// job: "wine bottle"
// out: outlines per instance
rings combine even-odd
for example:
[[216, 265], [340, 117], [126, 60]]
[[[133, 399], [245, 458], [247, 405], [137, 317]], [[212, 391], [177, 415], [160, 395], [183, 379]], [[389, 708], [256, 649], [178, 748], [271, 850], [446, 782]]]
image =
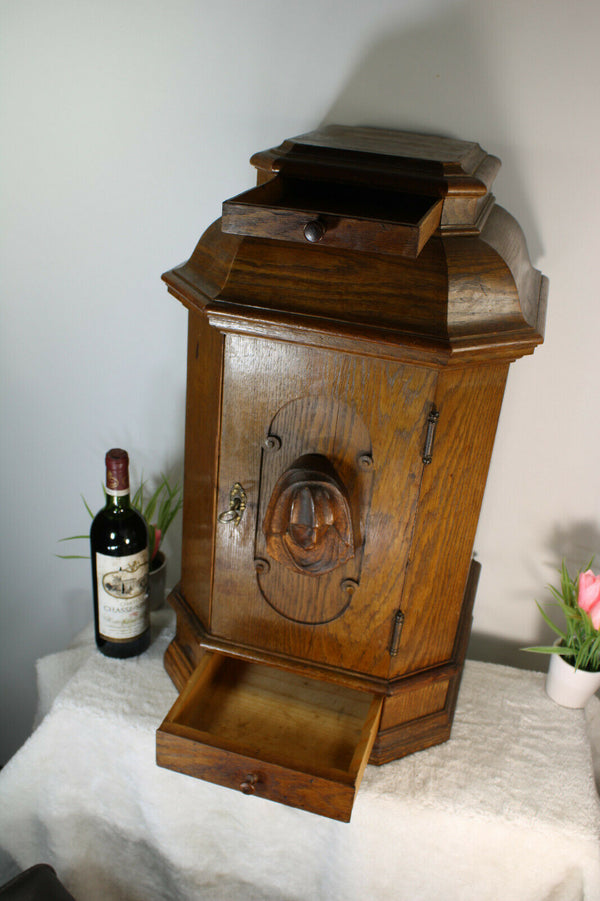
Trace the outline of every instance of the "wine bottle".
[[130, 505], [129, 490], [129, 459], [126, 451], [115, 447], [106, 453], [106, 506], [98, 512], [92, 523], [90, 534], [96, 644], [100, 651], [107, 656], [122, 658], [138, 655], [148, 648], [150, 641], [150, 623], [148, 589], [149, 556], [147, 526], [141, 514]]

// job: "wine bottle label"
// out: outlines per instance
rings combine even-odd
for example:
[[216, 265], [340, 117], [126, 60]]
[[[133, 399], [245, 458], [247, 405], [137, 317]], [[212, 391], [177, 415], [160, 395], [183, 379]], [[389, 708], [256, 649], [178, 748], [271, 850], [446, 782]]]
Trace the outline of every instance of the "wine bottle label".
[[148, 558], [148, 548], [143, 551], [132, 555], [117, 557], [96, 553], [96, 571], [98, 602], [98, 629], [101, 636], [108, 641], [125, 641], [133, 639], [142, 634], [149, 626], [148, 582], [149, 563]]

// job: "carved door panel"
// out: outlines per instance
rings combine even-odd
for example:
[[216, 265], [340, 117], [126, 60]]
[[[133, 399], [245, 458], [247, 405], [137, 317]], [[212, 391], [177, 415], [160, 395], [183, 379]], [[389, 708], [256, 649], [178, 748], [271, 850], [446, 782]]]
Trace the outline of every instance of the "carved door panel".
[[278, 411], [271, 422], [262, 455], [259, 499], [255, 545], [255, 566], [258, 586], [264, 599], [281, 615], [296, 623], [320, 625], [333, 621], [345, 611], [360, 580], [365, 537], [373, 483], [372, 448], [369, 430], [356, 411], [342, 401], [330, 396], [307, 396], [289, 402]]
[[217, 531], [210, 631], [216, 636], [240, 644], [325, 663], [335, 659], [341, 667], [382, 676], [387, 675], [393, 615], [399, 605], [423, 467], [422, 452], [435, 385], [435, 374], [425, 369], [397, 363], [261, 339], [231, 336], [226, 340], [221, 431]]

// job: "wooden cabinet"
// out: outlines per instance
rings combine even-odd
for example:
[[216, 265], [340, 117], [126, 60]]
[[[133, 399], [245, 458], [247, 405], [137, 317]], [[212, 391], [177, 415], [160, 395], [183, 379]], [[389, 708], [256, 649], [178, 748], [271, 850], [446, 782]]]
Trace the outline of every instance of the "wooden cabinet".
[[381, 130], [331, 126], [254, 156], [259, 186], [224, 203], [222, 218], [206, 231], [188, 262], [164, 275], [170, 291], [189, 308], [189, 322], [182, 577], [169, 599], [177, 612], [177, 633], [164, 662], [181, 695], [157, 734], [158, 764], [346, 821], [366, 761], [381, 764], [448, 738], [469, 635], [479, 564], [470, 560], [509, 364], [542, 342], [547, 282], [530, 264], [518, 224], [495, 203], [490, 188], [500, 163], [476, 144]]

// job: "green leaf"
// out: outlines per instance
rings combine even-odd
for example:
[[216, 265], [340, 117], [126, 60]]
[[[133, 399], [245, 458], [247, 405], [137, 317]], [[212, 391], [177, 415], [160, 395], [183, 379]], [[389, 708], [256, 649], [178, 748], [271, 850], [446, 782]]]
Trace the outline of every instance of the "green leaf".
[[145, 481], [142, 480], [141, 484], [131, 498], [131, 505], [139, 510], [143, 507], [143, 496], [145, 484]]
[[547, 624], [562, 640], [566, 642], [567, 636], [550, 618], [538, 602], [536, 602], [541, 615], [544, 620]]
[[89, 559], [89, 555], [60, 555], [56, 554], [55, 556], [61, 559]]
[[156, 507], [157, 503], [163, 487], [161, 482], [159, 486], [151, 496], [147, 504], [143, 510], [143, 514], [148, 521], [153, 520]]
[[81, 495], [84, 505], [87, 511], [92, 519], [94, 518], [94, 514], [91, 509], [83, 495]]
[[578, 604], [579, 579], [581, 572], [591, 569], [593, 557], [585, 569], [579, 570], [574, 577], [570, 576], [564, 559], [560, 569], [560, 589], [550, 585], [548, 588], [556, 606], [565, 617], [565, 630], [560, 630], [536, 601], [536, 603], [544, 620], [561, 639], [560, 645], [551, 647], [535, 647], [523, 649], [539, 653], [554, 653], [568, 658], [576, 668], [591, 671], [600, 671], [600, 631], [595, 629], [589, 615]]
[[[178, 483], [171, 486], [166, 476], [162, 473], [156, 489], [146, 503], [145, 498], [147, 482], [143, 477], [139, 486], [131, 498], [131, 505], [140, 512], [146, 521], [149, 535], [149, 549], [152, 556], [154, 553], [156, 534], [155, 529], [160, 529], [162, 540], [175, 517], [182, 508], [183, 503], [181, 487]], [[78, 539], [88, 539], [89, 535], [76, 535], [59, 539], [59, 541], [66, 541]], [[94, 514], [83, 495], [81, 495], [85, 508], [93, 520]], [[55, 555], [67, 559], [76, 559], [78, 555]], [[106, 503], [106, 491], [102, 485], [104, 497]]]
[[523, 651], [542, 654], [553, 654], [572, 659], [574, 656], [572, 649], [559, 645], [554, 645], [550, 646], [538, 646], [521, 648]]

